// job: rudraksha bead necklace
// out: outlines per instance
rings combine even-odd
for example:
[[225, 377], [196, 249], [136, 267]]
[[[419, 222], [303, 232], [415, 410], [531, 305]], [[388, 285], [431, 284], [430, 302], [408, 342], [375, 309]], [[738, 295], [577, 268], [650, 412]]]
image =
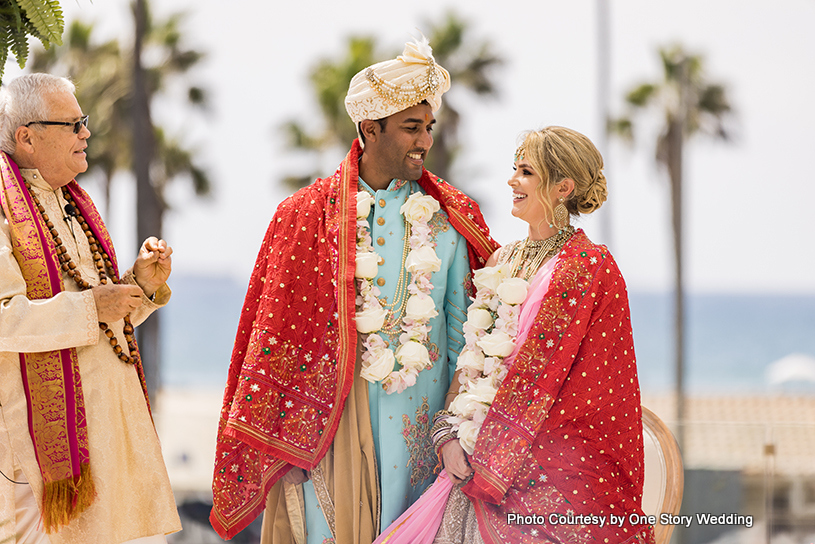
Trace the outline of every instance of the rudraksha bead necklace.
[[[75, 216], [87, 238], [95, 265], [99, 276], [100, 284], [105, 285], [109, 279], [115, 284], [120, 282], [113, 274], [109, 277], [107, 271], [114, 271], [112, 262], [102, 246], [96, 239], [72, 196], [66, 187], [62, 187], [62, 195], [75, 212]], [[58, 232], [32, 189], [31, 185], [26, 181], [26, 186], [53, 239], [62, 271], [74, 280], [81, 290], [86, 290], [92, 287], [89, 282], [82, 278], [76, 265], [71, 259], [59, 236]], [[126, 354], [113, 333], [106, 323], [99, 322], [99, 327], [104, 333], [118, 358], [122, 361], [129, 364], [136, 364], [138, 356], [138, 351], [135, 340], [134, 330], [129, 314], [124, 317], [124, 325], [123, 330], [130, 354]]]

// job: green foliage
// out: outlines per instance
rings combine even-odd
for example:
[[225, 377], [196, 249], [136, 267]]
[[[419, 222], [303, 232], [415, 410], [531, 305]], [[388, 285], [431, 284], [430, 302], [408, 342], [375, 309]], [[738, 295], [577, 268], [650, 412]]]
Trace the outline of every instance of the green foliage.
[[629, 110], [622, 118], [610, 120], [608, 124], [609, 132], [629, 141], [633, 140], [634, 128], [632, 118], [638, 111], [654, 108], [664, 116], [665, 122], [662, 133], [657, 143], [657, 159], [664, 164], [668, 161], [669, 154], [666, 150], [669, 128], [675, 123], [681, 124], [682, 139], [687, 139], [699, 133], [725, 139], [730, 137], [725, 125], [727, 115], [732, 111], [725, 88], [720, 84], [711, 84], [706, 81], [703, 58], [699, 55], [689, 54], [679, 45], [659, 49], [659, 54], [663, 70], [662, 80], [657, 82], [647, 82], [636, 85], [624, 96]]
[[[686, 141], [697, 134], [708, 134], [724, 139], [727, 135], [724, 125], [725, 116], [731, 109], [723, 86], [709, 83], [705, 80], [702, 56], [687, 54], [680, 45], [659, 49], [663, 72], [661, 81], [639, 84], [626, 94], [626, 100], [629, 111], [626, 115], [609, 123], [610, 132], [633, 142], [633, 115], [641, 111], [650, 110], [664, 119], [656, 143], [655, 156], [656, 162], [666, 168], [670, 189], [673, 240], [675, 305], [674, 305], [676, 387], [677, 410], [676, 419], [681, 423], [684, 418], [684, 363], [683, 240], [683, 180], [684, 146]], [[680, 423], [679, 443], [683, 444], [682, 427]]]
[[609, 119], [607, 123], [607, 133], [615, 135], [629, 143], [633, 141], [633, 124], [630, 118], [624, 117], [623, 118]]
[[89, 115], [89, 126], [93, 134], [91, 144], [87, 150], [91, 171], [101, 175], [107, 198], [109, 189], [109, 182], [116, 171], [127, 169], [130, 164], [130, 124], [129, 116], [131, 101], [130, 67], [127, 58], [128, 53], [122, 50], [117, 40], [111, 40], [104, 43], [96, 43], [93, 39], [93, 25], [75, 20], [66, 31], [66, 46], [47, 50], [34, 50], [30, 65], [33, 71], [47, 72], [69, 77], [75, 84], [77, 99], [84, 112]]
[[[195, 164], [194, 151], [184, 147], [178, 139], [167, 136], [166, 132], [160, 127], [154, 127], [155, 146], [159, 153], [159, 158], [151, 172], [153, 179], [164, 185], [170, 180], [186, 175], [190, 177], [195, 193], [199, 196], [209, 195], [211, 188], [211, 184], [204, 170]], [[163, 190], [158, 194], [163, 197]]]
[[486, 41], [474, 43], [470, 35], [468, 22], [461, 18], [455, 12], [449, 11], [439, 25], [433, 25], [429, 22], [425, 24], [430, 30], [429, 38], [437, 62], [450, 72], [452, 82], [455, 87], [464, 87], [480, 96], [497, 96], [497, 91], [492, 76], [492, 70], [501, 66], [504, 62], [494, 51], [491, 43]]
[[[347, 147], [357, 137], [356, 128], [347, 115], [344, 102], [350, 81], [355, 74], [375, 62], [376, 42], [372, 37], [354, 36], [347, 40], [344, 52], [338, 60], [327, 58], [320, 59], [310, 71], [309, 78], [322, 118], [325, 124], [325, 129], [317, 133], [312, 133], [297, 119], [289, 119], [280, 126], [288, 147], [295, 150], [318, 153], [336, 147]], [[286, 176], [280, 181], [293, 191], [308, 184], [322, 173], [316, 171], [303, 174]]]
[[657, 90], [657, 86], [647, 83], [638, 86], [631, 90], [626, 96], [626, 101], [631, 105], [635, 107], [644, 107], [654, 95]]
[[460, 151], [458, 132], [461, 116], [455, 104], [455, 96], [464, 88], [482, 98], [494, 97], [499, 94], [492, 78], [493, 70], [504, 63], [493, 50], [491, 43], [487, 41], [477, 41], [470, 35], [468, 22], [460, 17], [454, 12], [449, 11], [441, 23], [434, 25], [427, 21], [424, 26], [430, 29], [429, 37], [436, 61], [450, 73], [452, 84], [451, 91], [445, 94], [443, 107], [436, 113], [437, 124], [434, 130], [434, 146], [425, 163], [427, 169], [449, 181], [452, 167]]
[[29, 55], [28, 37], [33, 36], [39, 39], [43, 46], [47, 49], [53, 44], [62, 46], [62, 36], [64, 23], [62, 11], [58, 0], [0, 0], [0, 82], [1, 84], [4, 68], [10, 50], [21, 68], [25, 66]]
[[374, 53], [375, 43], [373, 38], [367, 37], [350, 37], [347, 43], [347, 50], [344, 58], [337, 62], [327, 59], [320, 60], [312, 70], [310, 76], [310, 81], [315, 92], [318, 104], [327, 124], [328, 128], [321, 138], [302, 138], [302, 142], [315, 141], [322, 141], [322, 145], [330, 145], [334, 144], [347, 145], [356, 137], [356, 128], [349, 122], [344, 102], [350, 80], [357, 73], [374, 62]]
[[305, 150], [319, 150], [322, 145], [322, 141], [308, 134], [304, 127], [297, 122], [292, 120], [284, 123], [281, 128], [286, 138], [287, 145], [291, 148]]
[[16, 0], [37, 31], [37, 36], [43, 43], [47, 48], [46, 42], [50, 44], [62, 45], [61, 38], [64, 26], [64, 22], [61, 8], [58, 0]]
[[[133, 77], [132, 68], [133, 50], [122, 48], [116, 39], [101, 43], [95, 41], [93, 24], [74, 21], [66, 33], [66, 47], [35, 51], [32, 57], [31, 66], [33, 70], [67, 76], [76, 84], [78, 101], [90, 118], [90, 126], [93, 136], [87, 151], [91, 172], [101, 176], [107, 203], [112, 179], [116, 172], [129, 170], [132, 166], [133, 130]], [[174, 15], [165, 20], [155, 21], [149, 16], [144, 46], [150, 49], [150, 58], [155, 60], [146, 68], [148, 83], [148, 95], [152, 98], [164, 93], [170, 82], [183, 76], [204, 57], [204, 53], [184, 47], [182, 30], [183, 16]], [[162, 196], [168, 183], [179, 177], [190, 181], [196, 194], [201, 196], [209, 194], [212, 186], [205, 170], [198, 164], [195, 151], [185, 147], [179, 138], [169, 136], [162, 127], [153, 126], [155, 151], [151, 172], [158, 199], [163, 209], [169, 207]], [[199, 108], [207, 107], [207, 92], [203, 87], [193, 85], [188, 88], [184, 96], [189, 104]]]

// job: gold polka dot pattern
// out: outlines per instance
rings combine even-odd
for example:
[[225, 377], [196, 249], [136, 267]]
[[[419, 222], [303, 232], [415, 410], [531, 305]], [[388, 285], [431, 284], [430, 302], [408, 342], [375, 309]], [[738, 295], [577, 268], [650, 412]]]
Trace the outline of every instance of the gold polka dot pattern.
[[[541, 542], [545, 533], [558, 542], [653, 542], [653, 529], [649, 526], [628, 524], [628, 514], [642, 514], [643, 450], [640, 396], [626, 288], [620, 272], [605, 247], [592, 244], [579, 229], [560, 254], [549, 288], [530, 331], [498, 393], [481, 430], [471, 463], [477, 474], [463, 491], [476, 499], [476, 509], [487, 519], [495, 538], [484, 542]], [[520, 525], [507, 523], [507, 514], [624, 515], [626, 520], [622, 527], [607, 525]]]

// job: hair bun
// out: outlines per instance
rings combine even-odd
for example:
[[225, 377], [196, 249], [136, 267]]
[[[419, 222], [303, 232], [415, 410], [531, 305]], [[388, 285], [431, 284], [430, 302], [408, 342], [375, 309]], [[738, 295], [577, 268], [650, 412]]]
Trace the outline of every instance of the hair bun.
[[603, 170], [599, 170], [596, 176], [587, 189], [586, 192], [578, 197], [578, 209], [581, 214], [586, 214], [591, 213], [599, 208], [607, 199], [608, 194], [606, 178], [602, 171]]

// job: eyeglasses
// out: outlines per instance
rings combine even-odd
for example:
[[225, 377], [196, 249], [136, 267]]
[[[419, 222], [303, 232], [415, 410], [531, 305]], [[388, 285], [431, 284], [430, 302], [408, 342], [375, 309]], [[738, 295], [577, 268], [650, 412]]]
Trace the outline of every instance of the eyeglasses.
[[33, 124], [49, 125], [56, 126], [72, 126], [74, 134], [78, 134], [83, 126], [87, 128], [89, 116], [85, 115], [75, 122], [46, 121], [33, 121], [26, 124], [23, 126], [28, 127]]

